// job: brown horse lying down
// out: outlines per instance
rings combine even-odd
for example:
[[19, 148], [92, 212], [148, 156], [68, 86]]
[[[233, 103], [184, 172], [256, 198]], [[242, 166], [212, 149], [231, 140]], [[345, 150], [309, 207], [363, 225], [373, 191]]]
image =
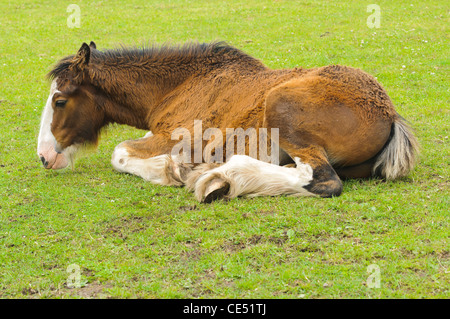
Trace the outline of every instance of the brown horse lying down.
[[[338, 196], [342, 191], [341, 178], [364, 178], [373, 176], [394, 179], [407, 175], [413, 167], [417, 156], [418, 143], [409, 128], [398, 114], [384, 89], [373, 77], [360, 70], [338, 65], [309, 69], [273, 70], [266, 67], [258, 60], [224, 43], [197, 44], [191, 43], [179, 47], [123, 48], [99, 52], [92, 41], [90, 45], [83, 43], [77, 54], [62, 59], [49, 74], [53, 81], [49, 97], [42, 116], [38, 145], [38, 154], [46, 168], [59, 169], [73, 164], [77, 151], [85, 145], [97, 145], [100, 130], [110, 123], [120, 123], [151, 131], [142, 139], [125, 141], [117, 146], [112, 156], [112, 164], [116, 170], [137, 175], [151, 182], [164, 185], [187, 185], [195, 194], [198, 200], [207, 202], [224, 197], [272, 195], [318, 195], [323, 197]], [[224, 163], [219, 156], [230, 147], [217, 132], [225, 133], [227, 128], [258, 129], [268, 134], [268, 139], [256, 141], [249, 138], [245, 140], [245, 152], [259, 142], [260, 159], [240, 154], [228, 156]], [[174, 132], [180, 128], [186, 133], [194, 135], [194, 139], [179, 149], [179, 137], [174, 138]], [[263, 145], [272, 150], [272, 158], [262, 156]], [[201, 150], [209, 150], [216, 163], [204, 162], [208, 152]], [[207, 138], [206, 130], [214, 128], [214, 139]], [[185, 160], [195, 158], [193, 164]]]

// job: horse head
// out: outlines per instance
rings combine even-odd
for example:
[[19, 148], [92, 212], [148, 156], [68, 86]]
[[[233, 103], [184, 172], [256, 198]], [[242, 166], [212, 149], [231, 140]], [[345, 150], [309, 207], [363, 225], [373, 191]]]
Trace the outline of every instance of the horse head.
[[49, 96], [42, 115], [39, 135], [37, 153], [46, 169], [61, 169], [73, 164], [76, 155], [81, 148], [90, 145], [96, 146], [98, 142], [99, 131], [105, 124], [105, 115], [102, 109], [102, 97], [94, 86], [90, 83], [89, 72], [91, 56], [92, 51], [96, 49], [95, 43], [91, 41], [91, 45], [83, 44], [76, 55], [62, 59], [56, 67], [50, 72], [49, 77], [53, 78]]

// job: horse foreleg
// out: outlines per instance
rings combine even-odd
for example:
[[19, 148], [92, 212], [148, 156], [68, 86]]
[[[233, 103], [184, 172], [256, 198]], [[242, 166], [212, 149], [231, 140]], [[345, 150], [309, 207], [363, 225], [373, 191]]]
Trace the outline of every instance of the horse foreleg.
[[182, 159], [178, 156], [174, 156], [170, 155], [170, 151], [173, 146], [171, 141], [164, 136], [160, 135], [152, 135], [148, 132], [145, 137], [137, 140], [131, 140], [123, 142], [117, 145], [113, 153], [111, 162], [113, 166], [117, 171], [136, 175], [146, 180], [156, 184], [171, 186], [183, 186], [188, 174], [191, 170], [191, 166], [182, 162]]

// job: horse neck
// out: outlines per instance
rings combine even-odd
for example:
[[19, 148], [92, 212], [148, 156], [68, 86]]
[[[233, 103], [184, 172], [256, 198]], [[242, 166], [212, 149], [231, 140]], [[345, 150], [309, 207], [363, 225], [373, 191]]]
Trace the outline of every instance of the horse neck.
[[148, 121], [158, 110], [157, 106], [164, 97], [181, 83], [189, 76], [189, 72], [174, 71], [169, 69], [163, 70], [140, 70], [131, 68], [118, 67], [114, 70], [93, 70], [91, 73], [91, 81], [96, 87], [100, 89], [106, 98], [106, 102], [103, 103], [106, 114], [107, 122], [111, 122], [133, 126], [142, 129], [149, 129]]

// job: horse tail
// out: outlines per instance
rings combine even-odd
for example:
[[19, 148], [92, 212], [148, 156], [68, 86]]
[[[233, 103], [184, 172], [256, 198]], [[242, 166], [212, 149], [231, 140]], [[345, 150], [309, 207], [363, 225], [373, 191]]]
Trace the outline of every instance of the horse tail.
[[377, 157], [372, 171], [374, 176], [380, 176], [389, 180], [394, 180], [394, 179], [406, 176], [413, 168], [417, 161], [419, 150], [419, 144], [410, 127], [402, 117], [398, 116], [394, 122], [391, 129], [391, 135], [387, 143]]

